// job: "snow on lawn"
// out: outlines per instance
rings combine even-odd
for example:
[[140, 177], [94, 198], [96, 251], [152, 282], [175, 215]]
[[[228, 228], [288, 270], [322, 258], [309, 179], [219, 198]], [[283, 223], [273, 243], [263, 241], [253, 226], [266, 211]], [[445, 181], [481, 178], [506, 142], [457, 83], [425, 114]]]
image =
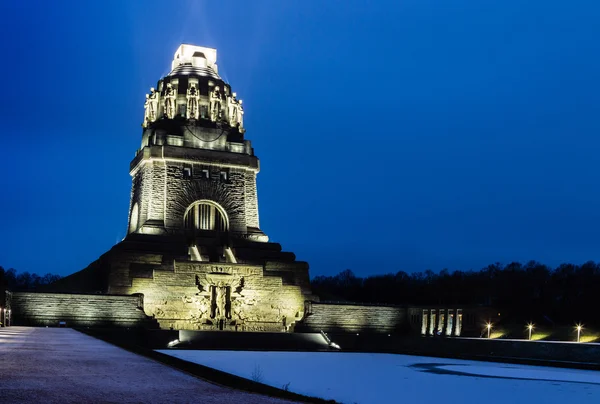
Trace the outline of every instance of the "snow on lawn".
[[251, 379], [280, 388], [289, 384], [289, 390], [298, 393], [348, 403], [475, 403], [480, 404], [551, 403], [600, 403], [600, 372], [590, 371], [496, 363], [401, 355], [333, 352], [268, 352], [246, 351], [159, 350], [159, 352]]

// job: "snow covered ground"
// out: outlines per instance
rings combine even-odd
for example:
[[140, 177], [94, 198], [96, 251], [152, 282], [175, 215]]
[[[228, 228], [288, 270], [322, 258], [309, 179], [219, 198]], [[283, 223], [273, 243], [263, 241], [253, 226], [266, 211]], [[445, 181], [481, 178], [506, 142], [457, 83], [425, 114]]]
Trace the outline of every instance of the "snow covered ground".
[[475, 403], [479, 404], [552, 403], [600, 403], [600, 372], [590, 371], [425, 357], [385, 354], [318, 352], [288, 352], [161, 350], [159, 352], [251, 379], [259, 378], [260, 382], [281, 388], [287, 384], [290, 391], [348, 403]]

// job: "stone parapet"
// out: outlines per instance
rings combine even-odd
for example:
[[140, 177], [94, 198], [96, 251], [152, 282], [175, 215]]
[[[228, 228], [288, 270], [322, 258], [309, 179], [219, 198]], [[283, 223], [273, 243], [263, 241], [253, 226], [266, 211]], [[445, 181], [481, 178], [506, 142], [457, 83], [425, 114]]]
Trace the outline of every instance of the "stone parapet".
[[383, 306], [337, 303], [329, 303], [307, 302], [307, 311], [303, 320], [299, 327], [302, 331], [349, 332], [355, 333], [366, 332], [391, 333], [405, 330], [406, 326], [407, 309], [403, 307], [393, 306]]
[[79, 326], [96, 326], [151, 327], [154, 322], [144, 314], [142, 296], [132, 296], [84, 294], [40, 293], [26, 292], [15, 292], [12, 299], [13, 325], [40, 326], [58, 326], [62, 325], [70, 327]]

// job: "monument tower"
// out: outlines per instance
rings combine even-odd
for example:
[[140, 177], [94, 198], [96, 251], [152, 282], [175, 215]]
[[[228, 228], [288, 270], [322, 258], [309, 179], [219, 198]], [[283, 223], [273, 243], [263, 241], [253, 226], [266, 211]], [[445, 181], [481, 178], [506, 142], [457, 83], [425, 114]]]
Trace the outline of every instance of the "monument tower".
[[141, 145], [130, 165], [132, 184], [127, 237], [87, 268], [60, 281], [55, 285], [58, 290], [73, 292], [99, 292], [109, 294], [142, 294], [145, 314], [154, 317], [162, 328], [188, 329], [266, 331], [287, 331], [303, 317], [305, 301], [311, 298], [307, 263], [295, 261], [294, 253], [282, 252], [279, 244], [271, 242], [260, 228], [256, 182], [259, 164], [243, 123], [243, 101], [218, 74], [216, 49], [183, 44], [176, 51], [168, 74], [145, 96]]

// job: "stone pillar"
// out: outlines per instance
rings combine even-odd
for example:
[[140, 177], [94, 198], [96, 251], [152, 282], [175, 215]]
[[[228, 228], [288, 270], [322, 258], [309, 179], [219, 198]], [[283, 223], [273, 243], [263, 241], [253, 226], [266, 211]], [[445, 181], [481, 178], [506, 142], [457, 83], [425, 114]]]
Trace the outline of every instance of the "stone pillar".
[[430, 309], [430, 313], [429, 330], [429, 335], [435, 335], [435, 330], [437, 327], [438, 317], [436, 311], [436, 309]]
[[462, 318], [463, 314], [462, 313], [462, 309], [457, 309], [456, 320], [455, 336], [459, 336], [461, 335], [462, 323]]
[[450, 336], [454, 335], [455, 315], [455, 309], [448, 309], [448, 324], [447, 326], [445, 336]]
[[440, 336], [443, 335], [444, 335], [445, 331], [446, 323], [447, 320], [446, 311], [445, 309], [440, 309], [438, 310], [439, 314], [439, 324], [438, 328]]
[[421, 329], [421, 335], [427, 335], [428, 325], [429, 313], [427, 309], [423, 309], [422, 311], [422, 315], [421, 322], [422, 322]]

